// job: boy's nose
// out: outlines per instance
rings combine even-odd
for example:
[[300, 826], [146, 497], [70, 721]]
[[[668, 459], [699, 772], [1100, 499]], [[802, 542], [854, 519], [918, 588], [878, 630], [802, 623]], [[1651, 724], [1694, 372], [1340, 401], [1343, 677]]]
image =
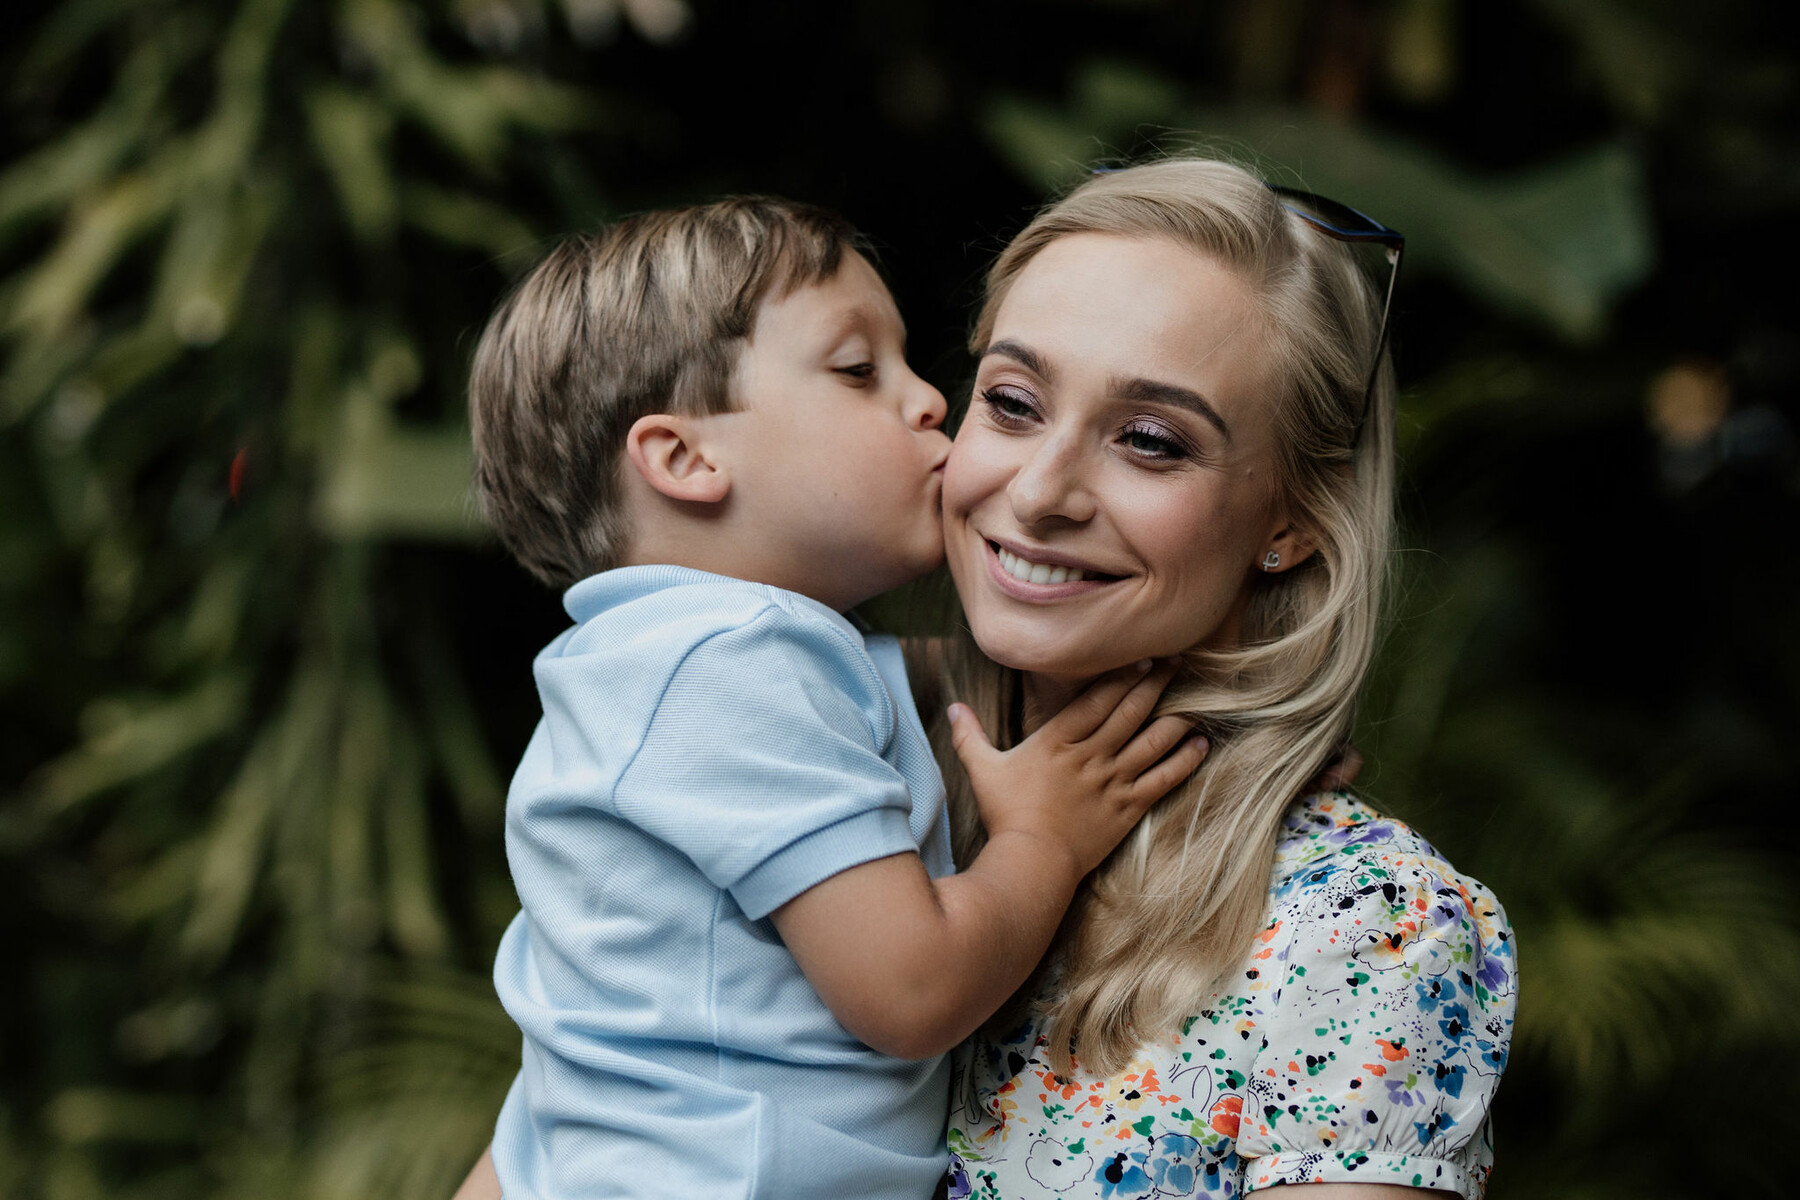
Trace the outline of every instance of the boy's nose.
[[927, 430], [940, 428], [947, 415], [947, 403], [941, 391], [920, 378], [909, 399], [909, 421], [916, 429]]

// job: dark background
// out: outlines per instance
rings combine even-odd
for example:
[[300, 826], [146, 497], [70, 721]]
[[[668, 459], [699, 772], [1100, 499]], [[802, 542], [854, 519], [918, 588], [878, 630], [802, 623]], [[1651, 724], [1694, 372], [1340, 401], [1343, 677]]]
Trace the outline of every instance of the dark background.
[[1800, 648], [1794, 625], [1800, 83], [1780, 4], [1643, 0], [1369, 0], [729, 3], [718, 0], [33, 0], [8, 10], [0, 87], [0, 931], [12, 957], [0, 995], [0, 1195], [35, 1198], [446, 1196], [484, 1141], [518, 1055], [485, 973], [513, 903], [498, 835], [505, 778], [537, 715], [527, 662], [565, 618], [480, 532], [469, 505], [462, 383], [474, 335], [504, 288], [555, 237], [640, 208], [762, 190], [836, 206], [878, 239], [923, 372], [957, 402], [970, 372], [962, 346], [982, 270], [1043, 199], [1096, 163], [1197, 146], [1360, 206], [1410, 235], [1396, 318], [1406, 530], [1393, 626], [1361, 728], [1366, 790], [1500, 894], [1517, 928], [1524, 988], [1514, 1055], [1497, 1106], [1495, 1197], [1788, 1195], [1800, 950], [1792, 837]]

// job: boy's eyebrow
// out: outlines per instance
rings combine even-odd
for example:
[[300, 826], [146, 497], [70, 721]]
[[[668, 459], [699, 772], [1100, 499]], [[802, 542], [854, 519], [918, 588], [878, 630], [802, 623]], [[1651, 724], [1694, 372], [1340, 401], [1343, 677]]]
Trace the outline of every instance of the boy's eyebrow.
[[1054, 381], [1054, 373], [1047, 361], [1032, 348], [1011, 340], [1002, 340], [990, 344], [982, 358], [998, 355], [1012, 359], [1049, 383]]
[[1112, 380], [1109, 391], [1122, 398], [1142, 403], [1159, 403], [1188, 410], [1210, 422], [1228, 442], [1231, 438], [1230, 428], [1220, 414], [1200, 393], [1179, 385], [1140, 378]]
[[[883, 315], [880, 310], [863, 303], [857, 303], [840, 310], [831, 332], [831, 338], [834, 342], [853, 333], [870, 331], [881, 324]], [[905, 347], [907, 340], [907, 330], [904, 320], [895, 313], [894, 318], [899, 328], [901, 347]]]

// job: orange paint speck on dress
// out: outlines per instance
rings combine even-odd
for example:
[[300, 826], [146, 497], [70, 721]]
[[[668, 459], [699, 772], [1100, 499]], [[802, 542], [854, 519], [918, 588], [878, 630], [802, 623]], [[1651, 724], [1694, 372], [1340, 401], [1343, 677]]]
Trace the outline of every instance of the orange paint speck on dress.
[[1382, 1047], [1384, 1057], [1390, 1061], [1398, 1061], [1408, 1056], [1410, 1052], [1402, 1045], [1397, 1045], [1387, 1039], [1375, 1038], [1375, 1043]]
[[1209, 1112], [1209, 1124], [1214, 1131], [1224, 1136], [1235, 1138], [1239, 1133], [1243, 1100], [1241, 1096], [1229, 1095], [1217, 1102]]

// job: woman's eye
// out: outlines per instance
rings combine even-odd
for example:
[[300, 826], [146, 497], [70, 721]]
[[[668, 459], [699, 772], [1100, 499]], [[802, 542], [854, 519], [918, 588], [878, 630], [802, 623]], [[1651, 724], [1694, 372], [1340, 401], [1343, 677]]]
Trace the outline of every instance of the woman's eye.
[[990, 388], [981, 392], [980, 397], [992, 415], [1003, 423], [1021, 423], [1031, 419], [1037, 414], [1034, 404], [1022, 394], [1003, 388]]
[[1148, 424], [1134, 424], [1126, 428], [1121, 435], [1121, 442], [1130, 450], [1143, 457], [1161, 460], [1174, 460], [1188, 456], [1186, 447], [1170, 435], [1168, 431], [1159, 426]]

